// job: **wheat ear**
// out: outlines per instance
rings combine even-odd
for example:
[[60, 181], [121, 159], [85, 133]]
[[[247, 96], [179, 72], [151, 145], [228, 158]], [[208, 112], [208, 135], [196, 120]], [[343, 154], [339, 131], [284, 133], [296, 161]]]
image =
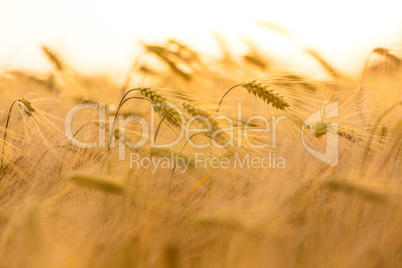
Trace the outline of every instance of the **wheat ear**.
[[[316, 122], [306, 127], [310, 130], [310, 131], [315, 137], [319, 138], [324, 135], [330, 132], [330, 124], [322, 122]], [[337, 134], [341, 137], [351, 142], [356, 142], [359, 140], [347, 131], [343, 130], [339, 130], [335, 133]]]
[[62, 71], [66, 68], [65, 67], [63, 62], [57, 54], [47, 47], [46, 46], [42, 46], [41, 48], [43, 52], [46, 56], [47, 58], [53, 65], [57, 71]]
[[24, 98], [21, 98], [17, 100], [18, 105], [22, 114], [25, 116], [32, 116], [35, 111], [36, 111], [35, 108], [33, 108], [30, 102]]
[[178, 112], [174, 109], [172, 105], [167, 102], [167, 99], [153, 89], [145, 87], [141, 87], [137, 89], [142, 95], [146, 97], [153, 106], [154, 110], [160, 115], [162, 116], [163, 120], [166, 119], [168, 123], [172, 125], [180, 128], [182, 120]]
[[269, 87], [271, 86], [266, 86], [256, 82], [255, 80], [252, 81], [244, 83], [241, 84], [242, 87], [246, 88], [249, 93], [254, 95], [258, 97], [264, 101], [268, 104], [270, 104], [274, 107], [281, 110], [284, 110], [285, 108], [291, 106], [284, 100], [283, 96], [282, 96], [278, 94]]
[[288, 107], [291, 106], [284, 100], [283, 96], [280, 95], [270, 88], [271, 87], [267, 85], [263, 85], [260, 83], [256, 82], [256, 80], [252, 80], [252, 81], [242, 83], [234, 86], [227, 91], [223, 96], [219, 103], [216, 112], [217, 114], [219, 110], [219, 108], [225, 96], [232, 90], [238, 86], [241, 86], [246, 89], [249, 93], [254, 95], [267, 103], [280, 110], [284, 110]]

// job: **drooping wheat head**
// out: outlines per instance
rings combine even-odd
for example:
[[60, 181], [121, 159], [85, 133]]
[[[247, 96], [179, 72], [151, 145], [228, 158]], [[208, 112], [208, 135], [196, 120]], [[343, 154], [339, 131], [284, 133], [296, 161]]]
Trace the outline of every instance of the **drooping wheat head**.
[[31, 104], [29, 101], [24, 98], [19, 98], [21, 99], [17, 99], [17, 103], [19, 107], [20, 111], [24, 117], [25, 116], [31, 117], [36, 110]]

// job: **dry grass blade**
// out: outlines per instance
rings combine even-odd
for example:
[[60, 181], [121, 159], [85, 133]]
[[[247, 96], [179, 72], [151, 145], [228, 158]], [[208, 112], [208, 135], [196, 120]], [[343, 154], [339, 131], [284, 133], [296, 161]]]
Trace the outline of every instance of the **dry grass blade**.
[[385, 110], [377, 119], [377, 120], [373, 128], [366, 146], [364, 152], [362, 162], [362, 166], [364, 169], [367, 160], [370, 149], [371, 143], [373, 139], [374, 135], [375, 132], [378, 126], [384, 117], [392, 111], [399, 106], [402, 106], [402, 101], [399, 101]]
[[365, 186], [356, 184], [346, 180], [342, 179], [331, 178], [324, 182], [324, 186], [334, 190], [343, 192], [354, 196], [359, 197], [368, 201], [379, 204], [383, 204], [387, 202], [389, 197], [384, 193], [374, 189], [371, 189]]
[[92, 174], [84, 173], [73, 173], [75, 174], [71, 174], [68, 178], [72, 181], [78, 185], [93, 189], [102, 190], [100, 191], [116, 194], [122, 194], [126, 193], [126, 190], [121, 186], [112, 182], [108, 181], [110, 179], [100, 178]]

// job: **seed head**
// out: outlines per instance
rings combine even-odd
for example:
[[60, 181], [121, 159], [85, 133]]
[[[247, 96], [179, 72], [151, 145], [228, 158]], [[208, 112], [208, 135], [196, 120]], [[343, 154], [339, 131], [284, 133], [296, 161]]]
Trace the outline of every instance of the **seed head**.
[[36, 111], [35, 108], [33, 108], [30, 102], [24, 98], [21, 98], [17, 100], [18, 105], [22, 114], [28, 116], [32, 116], [32, 114]]
[[254, 95], [266, 102], [267, 104], [271, 104], [274, 107], [281, 110], [284, 110], [285, 108], [291, 106], [284, 100], [283, 96], [281, 96], [269, 88], [270, 88], [270, 86], [262, 85], [261, 83], [257, 83], [254, 79], [253, 81], [247, 82], [240, 84], [242, 87], [246, 88], [249, 93]]

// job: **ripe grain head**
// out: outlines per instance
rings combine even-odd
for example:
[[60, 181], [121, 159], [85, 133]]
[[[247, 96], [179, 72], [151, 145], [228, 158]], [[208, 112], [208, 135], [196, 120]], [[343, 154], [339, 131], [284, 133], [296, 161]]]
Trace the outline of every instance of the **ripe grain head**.
[[252, 81], [241, 83], [240, 85], [246, 89], [249, 93], [254, 95], [256, 96], [267, 103], [278, 109], [283, 110], [290, 106], [285, 100], [282, 96], [277, 93], [272, 89], [270, 89], [270, 86], [261, 84], [261, 83], [256, 82], [256, 80], [252, 80]]

